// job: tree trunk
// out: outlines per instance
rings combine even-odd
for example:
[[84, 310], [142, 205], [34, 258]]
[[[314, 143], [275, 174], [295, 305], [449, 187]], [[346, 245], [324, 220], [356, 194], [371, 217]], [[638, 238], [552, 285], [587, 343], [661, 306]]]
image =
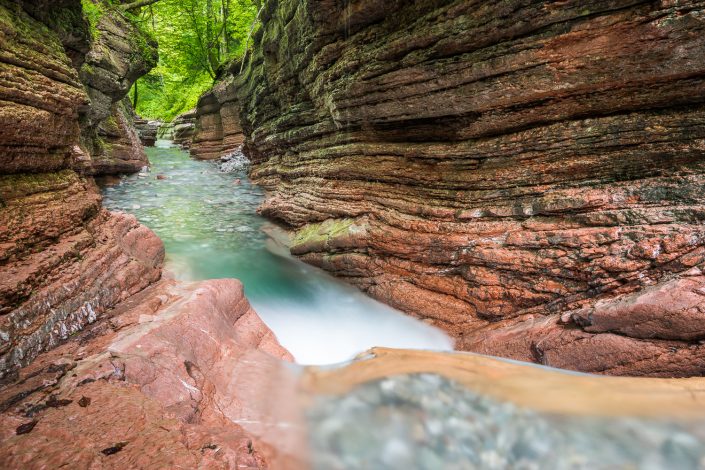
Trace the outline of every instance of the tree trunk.
[[127, 11], [131, 10], [145, 6], [151, 5], [160, 1], [162, 0], [138, 0], [133, 2], [125, 4], [120, 7], [123, 11]]
[[226, 56], [228, 56], [230, 52], [230, 40], [228, 30], [228, 23], [230, 11], [230, 0], [223, 0], [222, 4], [223, 38], [223, 49]]

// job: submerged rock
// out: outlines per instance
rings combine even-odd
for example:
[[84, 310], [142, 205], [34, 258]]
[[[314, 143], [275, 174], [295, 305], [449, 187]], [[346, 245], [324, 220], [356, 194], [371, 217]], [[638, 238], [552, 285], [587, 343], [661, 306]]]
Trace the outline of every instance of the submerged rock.
[[305, 392], [312, 395], [305, 401], [311, 446], [310, 455], [311, 467], [317, 469], [398, 468], [426, 470], [445, 469], [474, 469], [659, 468], [700, 469], [705, 462], [705, 415], [701, 406], [705, 396], [701, 391], [687, 398], [691, 390], [700, 389], [702, 378], [677, 380], [620, 378], [578, 374], [470, 354], [407, 351], [376, 348], [364, 359], [338, 369], [307, 369], [302, 381]]

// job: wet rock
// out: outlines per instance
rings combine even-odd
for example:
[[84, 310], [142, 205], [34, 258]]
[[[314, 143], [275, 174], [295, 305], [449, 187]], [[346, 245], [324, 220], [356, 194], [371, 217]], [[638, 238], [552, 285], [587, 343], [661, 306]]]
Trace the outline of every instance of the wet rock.
[[[278, 344], [273, 334], [259, 318], [244, 297], [242, 285], [233, 279], [189, 284], [162, 281], [127, 301], [87, 330], [79, 333], [57, 349], [45, 353], [20, 372], [22, 379], [0, 390], [0, 401], [5, 395], [20, 396], [13, 405], [0, 413], [0, 429], [13, 430], [12, 435], [0, 431], [0, 468], [55, 468], [68, 464], [82, 468], [169, 468], [180, 466], [191, 468], [268, 468], [267, 459], [276, 454], [267, 445], [244, 430], [238, 423], [257, 415], [260, 403], [243, 398], [267, 388], [275, 376], [255, 376], [240, 369], [254, 362], [271, 365], [274, 372], [279, 371], [279, 359], [291, 360], [290, 354]], [[76, 357], [79, 350], [81, 354], [72, 373], [55, 386], [41, 413], [42, 426], [24, 435], [13, 431], [27, 420], [21, 413], [26, 404], [37, 403], [43, 390], [24, 390], [33, 385], [30, 376], [39, 381], [48, 373], [42, 364], [54, 363], [58, 357]], [[266, 374], [267, 368], [257, 367], [259, 374]], [[110, 324], [120, 324], [120, 328], [103, 328]], [[80, 408], [67, 404], [76, 401]]]
[[[234, 151], [221, 157], [218, 166], [220, 171], [224, 173], [231, 173], [249, 169], [250, 165], [250, 161], [243, 153], [241, 147]], [[241, 182], [238, 178], [236, 181]]]
[[316, 469], [345, 468], [372, 468], [381, 469], [412, 468], [421, 470], [486, 468], [491, 469], [522, 468], [526, 469], [605, 468], [666, 468], [699, 469], [705, 453], [702, 443], [702, 422], [677, 425], [658, 420], [540, 413], [480, 395], [452, 380], [433, 374], [408, 375], [404, 374], [362, 384], [341, 396], [319, 396], [307, 410], [312, 442], [312, 467]]
[[156, 142], [158, 133], [163, 124], [161, 121], [152, 121], [141, 118], [137, 115], [133, 121], [141, 142], [144, 147], [153, 147]]
[[21, 425], [16, 428], [16, 435], [22, 435], [30, 433], [38, 423], [38, 421], [31, 421], [29, 422]]
[[101, 450], [101, 454], [102, 453], [107, 456], [113, 455], [121, 451], [126, 447], [128, 443], [126, 442], [120, 442], [112, 446]]
[[417, 2], [363, 0], [352, 9], [310, 0], [302, 2], [269, 2], [249, 60], [241, 75], [239, 65], [202, 103], [200, 114], [210, 123], [207, 142], [218, 142], [218, 94], [235, 87], [252, 179], [266, 189], [267, 198], [259, 211], [294, 228], [292, 253], [355, 284], [374, 297], [451, 332], [462, 349], [596, 373], [671, 376], [702, 375], [705, 370], [705, 349], [699, 343], [703, 302], [698, 295], [702, 276], [681, 284], [691, 269], [705, 264], [703, 143], [705, 139], [705, 22], [701, 3], [607, 1], [586, 7], [580, 2], [509, 2], [479, 4], [462, 0]]
[[47, 401], [46, 400], [46, 405], [47, 407], [56, 408], [67, 406], [72, 403], [73, 403], [73, 400], [67, 399], [58, 399], [56, 395], [51, 395]]
[[193, 109], [181, 114], [175, 118], [172, 124], [173, 139], [174, 143], [184, 149], [190, 148], [195, 129], [196, 115], [196, 109]]

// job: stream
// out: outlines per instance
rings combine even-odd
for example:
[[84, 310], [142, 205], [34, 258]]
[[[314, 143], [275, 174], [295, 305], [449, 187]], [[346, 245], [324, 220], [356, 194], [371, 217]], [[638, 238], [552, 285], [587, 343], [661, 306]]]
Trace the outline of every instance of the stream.
[[163, 239], [167, 255], [167, 268], [177, 279], [189, 281], [222, 278], [237, 278], [243, 282], [248, 299], [261, 317], [300, 364], [317, 365], [343, 362], [374, 346], [416, 349], [452, 350], [452, 341], [442, 332], [366, 296], [355, 288], [337, 280], [321, 270], [307, 265], [291, 257], [285, 247], [279, 245], [266, 234], [277, 228], [255, 212], [264, 197], [264, 191], [249, 181], [245, 166], [225, 174], [216, 162], [191, 160], [187, 152], [173, 146], [169, 141], [160, 140], [155, 147], [146, 149], [151, 163], [150, 172], [123, 177], [120, 182], [103, 188], [104, 207], [131, 213]]
[[[300, 396], [295, 380], [275, 382], [264, 363], [243, 361], [244, 370], [232, 373], [244, 380], [241, 391], [254, 390], [246, 402], [263, 407], [258, 415], [235, 421], [284, 451], [285, 469], [291, 455], [317, 470], [380, 469], [466, 470], [481, 469], [693, 469], [705, 469], [705, 427], [698, 421], [604, 415], [598, 409], [585, 414], [543, 412], [504, 402], [435, 373], [394, 374], [364, 383], [342, 394], [311, 393]], [[158, 147], [146, 149], [152, 164], [151, 171], [126, 177], [103, 188], [105, 207], [131, 213], [160, 236], [166, 246], [167, 268], [180, 280], [198, 280], [229, 277], [240, 279], [253, 307], [300, 364], [325, 365], [343, 363], [373, 346], [450, 351], [453, 343], [444, 333], [369, 298], [352, 287], [291, 257], [285, 247], [269, 236], [278, 229], [255, 213], [265, 194], [248, 180], [244, 166], [226, 174], [216, 162], [196, 161], [166, 141], [158, 141]], [[543, 366], [516, 364], [515, 378], [533, 377], [525, 371]], [[517, 397], [537, 387], [530, 383], [512, 382]], [[572, 380], [587, 375], [563, 371]], [[563, 393], [569, 401], [572, 396], [569, 386]], [[501, 382], [502, 372], [490, 373]], [[293, 365], [294, 376], [304, 369]], [[472, 382], [481, 383], [480, 374]], [[283, 367], [277, 360], [274, 369]]]

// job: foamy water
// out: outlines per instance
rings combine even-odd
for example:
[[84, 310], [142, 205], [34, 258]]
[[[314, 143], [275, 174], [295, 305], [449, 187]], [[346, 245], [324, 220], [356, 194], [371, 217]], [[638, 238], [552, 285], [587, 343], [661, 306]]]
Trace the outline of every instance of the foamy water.
[[244, 283], [245, 291], [253, 306], [282, 343], [301, 364], [331, 364], [345, 361], [374, 346], [417, 349], [452, 350], [452, 341], [441, 331], [369, 298], [353, 287], [339, 281], [320, 270], [294, 259], [262, 230], [272, 231], [271, 224], [254, 212], [264, 196], [262, 190], [248, 181], [245, 168], [230, 174], [221, 172], [216, 163], [191, 160], [187, 153], [160, 141], [157, 148], [146, 149], [153, 166], [150, 172], [123, 178], [120, 184], [104, 188], [104, 205], [112, 210], [122, 210], [133, 214], [162, 238], [167, 249], [167, 267], [183, 280], [200, 280], [216, 278], [238, 278]]

